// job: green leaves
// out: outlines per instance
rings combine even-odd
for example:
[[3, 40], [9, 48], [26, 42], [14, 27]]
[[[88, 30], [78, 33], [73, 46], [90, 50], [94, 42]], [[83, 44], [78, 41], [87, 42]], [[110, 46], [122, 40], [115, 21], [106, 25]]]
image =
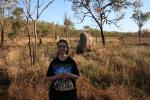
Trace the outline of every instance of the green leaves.
[[150, 12], [142, 12], [141, 10], [141, 6], [142, 8], [143, 4], [140, 0], [136, 0], [133, 4], [134, 8], [134, 11], [131, 17], [133, 20], [134, 22], [135, 20], [135, 23], [139, 26], [137, 27], [142, 28], [145, 23], [150, 19]]
[[21, 8], [17, 7], [17, 9], [16, 7], [12, 13], [15, 17], [20, 19], [23, 15], [24, 13], [23, 8]]
[[139, 1], [141, 0], [136, 0], [133, 4], [133, 5], [135, 9], [143, 6], [143, 2]]

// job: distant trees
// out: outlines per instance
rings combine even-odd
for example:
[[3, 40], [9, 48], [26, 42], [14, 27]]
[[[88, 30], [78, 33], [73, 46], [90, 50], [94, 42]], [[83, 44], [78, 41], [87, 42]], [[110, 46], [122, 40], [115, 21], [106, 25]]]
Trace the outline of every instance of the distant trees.
[[68, 35], [72, 33], [69, 32], [72, 32], [70, 31], [73, 26], [73, 25], [72, 21], [68, 18], [66, 17], [68, 16], [65, 16], [64, 23], [64, 34], [66, 34], [66, 39], [68, 39]]
[[14, 20], [13, 18], [14, 22], [13, 20], [12, 30], [16, 33], [18, 33], [24, 25], [24, 13], [23, 8], [21, 8], [17, 7], [17, 9], [16, 7], [12, 13]]
[[150, 18], [150, 12], [142, 12], [141, 10], [141, 6], [142, 8], [143, 4], [140, 0], [136, 0], [134, 3], [134, 11], [131, 18], [132, 18], [135, 23], [137, 24], [138, 28], [138, 34], [140, 45], [141, 43], [141, 30], [144, 25]]
[[7, 16], [8, 18], [11, 14], [11, 13], [16, 6], [17, 8], [16, 4], [17, 6], [17, 1], [19, 0], [0, 0], [0, 30], [1, 36], [0, 47], [3, 47], [4, 41], [4, 34], [5, 24], [4, 20], [5, 20]]
[[86, 17], [90, 17], [97, 23], [99, 28], [101, 32], [102, 42], [104, 46], [105, 44], [105, 40], [104, 36], [103, 29], [104, 24], [113, 24], [117, 27], [119, 28], [119, 25], [118, 27], [117, 22], [123, 18], [124, 17], [124, 13], [121, 13], [121, 10], [128, 7], [131, 3], [129, 1], [125, 0], [68, 0], [71, 1], [73, 3], [72, 8], [76, 15], [79, 15], [80, 19], [81, 17], [81, 22], [83, 22], [85, 18]]
[[54, 25], [53, 23], [50, 23], [42, 21], [38, 21], [37, 24], [37, 34], [40, 36], [45, 36], [49, 34], [47, 33], [53, 33], [53, 29]]

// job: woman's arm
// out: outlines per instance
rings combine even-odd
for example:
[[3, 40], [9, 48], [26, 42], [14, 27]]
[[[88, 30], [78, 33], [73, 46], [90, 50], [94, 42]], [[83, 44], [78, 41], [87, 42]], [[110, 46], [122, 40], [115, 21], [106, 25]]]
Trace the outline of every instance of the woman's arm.
[[71, 78], [76, 80], [76, 78], [77, 80], [79, 76], [71, 73], [63, 73], [63, 78]]
[[59, 74], [52, 76], [46, 78], [50, 81], [54, 81], [54, 80], [62, 78], [62, 79], [71, 78], [76, 80], [76, 78], [77, 80], [79, 76], [71, 73], [61, 73], [63, 74]]
[[59, 74], [52, 76], [46, 78], [50, 81], [53, 81], [60, 78], [63, 78], [63, 74]]

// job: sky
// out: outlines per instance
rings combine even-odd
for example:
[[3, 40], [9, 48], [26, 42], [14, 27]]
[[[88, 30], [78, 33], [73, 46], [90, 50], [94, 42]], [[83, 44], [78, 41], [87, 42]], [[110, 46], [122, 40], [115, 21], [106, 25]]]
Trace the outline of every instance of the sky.
[[[74, 16], [74, 12], [71, 9], [72, 4], [66, 0], [65, 1], [67, 2], [64, 2], [64, 0], [55, 0], [43, 13], [40, 18], [40, 20], [42, 20], [48, 22], [54, 22], [52, 23], [63, 25], [65, 13], [67, 14], [67, 15], [72, 21], [74, 23], [74, 27], [77, 29], [83, 29], [83, 26], [89, 26], [93, 28], [97, 28], [98, 30], [98, 26], [95, 21], [94, 21], [90, 18], [85, 18], [84, 22], [82, 23], [79, 22], [81, 21]], [[138, 28], [134, 21], [130, 18], [132, 14], [133, 11], [131, 9], [127, 9], [126, 11], [126, 15], [118, 24], [120, 27], [120, 29], [119, 29], [113, 25], [105, 25], [104, 27], [104, 31], [111, 31], [128, 32], [135, 32], [139, 29]], [[140, 0], [144, 3], [143, 4], [142, 10], [143, 12], [150, 11], [150, 6], [149, 8], [150, 2], [149, 0]], [[148, 21], [147, 21], [145, 25], [144, 24], [143, 29], [147, 29], [150, 30], [150, 20]], [[130, 0], [133, 1], [135, 0]]]

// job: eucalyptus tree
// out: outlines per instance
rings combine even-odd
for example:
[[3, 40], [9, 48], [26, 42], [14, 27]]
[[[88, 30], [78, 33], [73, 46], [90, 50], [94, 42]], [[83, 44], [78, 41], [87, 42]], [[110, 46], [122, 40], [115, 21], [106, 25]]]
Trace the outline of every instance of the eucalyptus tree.
[[[32, 20], [34, 25], [33, 27], [34, 43], [33, 43], [34, 45], [32, 47], [33, 49], [31, 49], [31, 46], [30, 47], [31, 50], [33, 50], [33, 52], [31, 56], [32, 56], [32, 64], [36, 64], [37, 62], [37, 37], [38, 39], [37, 30], [37, 21], [38, 21], [40, 17], [43, 13], [50, 5], [51, 4], [55, 1], [53, 0], [21, 0], [23, 7], [25, 15], [27, 22], [27, 26], [29, 25], [28, 21], [31, 19]], [[32, 34], [29, 34], [29, 29], [28, 31], [28, 35], [30, 36]], [[30, 44], [30, 40], [29, 38], [29, 42]]]
[[103, 31], [104, 24], [110, 24], [108, 25], [112, 24], [119, 28], [119, 25], [117, 25], [117, 22], [121, 20], [124, 17], [125, 13], [121, 11], [126, 8], [127, 8], [132, 4], [128, 1], [130, 0], [68, 0], [72, 2], [72, 9], [75, 13], [75, 15], [81, 19], [81, 22], [83, 22], [86, 16], [87, 17], [91, 17], [97, 24], [99, 28], [101, 33], [102, 41], [103, 45], [105, 45], [105, 39]]
[[24, 25], [24, 15], [23, 17], [24, 13], [23, 8], [18, 7], [16, 8], [15, 8], [13, 12], [12, 13], [12, 14], [14, 18], [14, 19], [13, 23], [12, 28], [15, 33], [19, 33], [21, 29]]
[[150, 18], [150, 12], [142, 12], [141, 7], [142, 9], [143, 3], [140, 1], [142, 0], [136, 0], [134, 3], [134, 9], [133, 13], [131, 17], [136, 24], [137, 24], [138, 28], [138, 33], [139, 41], [141, 44], [141, 30], [144, 25]]
[[4, 20], [10, 16], [11, 16], [11, 13], [16, 6], [18, 1], [19, 0], [0, 0], [0, 30], [1, 36], [1, 40], [0, 44], [1, 42], [0, 46], [3, 47], [4, 41], [4, 34], [5, 30], [4, 32], [5, 28], [5, 24]]
[[69, 32], [72, 32], [70, 31], [73, 26], [73, 24], [71, 20], [72, 19], [67, 18], [67, 16], [65, 16], [64, 21], [64, 32], [66, 35], [66, 41], [68, 39], [68, 35], [72, 33]]

